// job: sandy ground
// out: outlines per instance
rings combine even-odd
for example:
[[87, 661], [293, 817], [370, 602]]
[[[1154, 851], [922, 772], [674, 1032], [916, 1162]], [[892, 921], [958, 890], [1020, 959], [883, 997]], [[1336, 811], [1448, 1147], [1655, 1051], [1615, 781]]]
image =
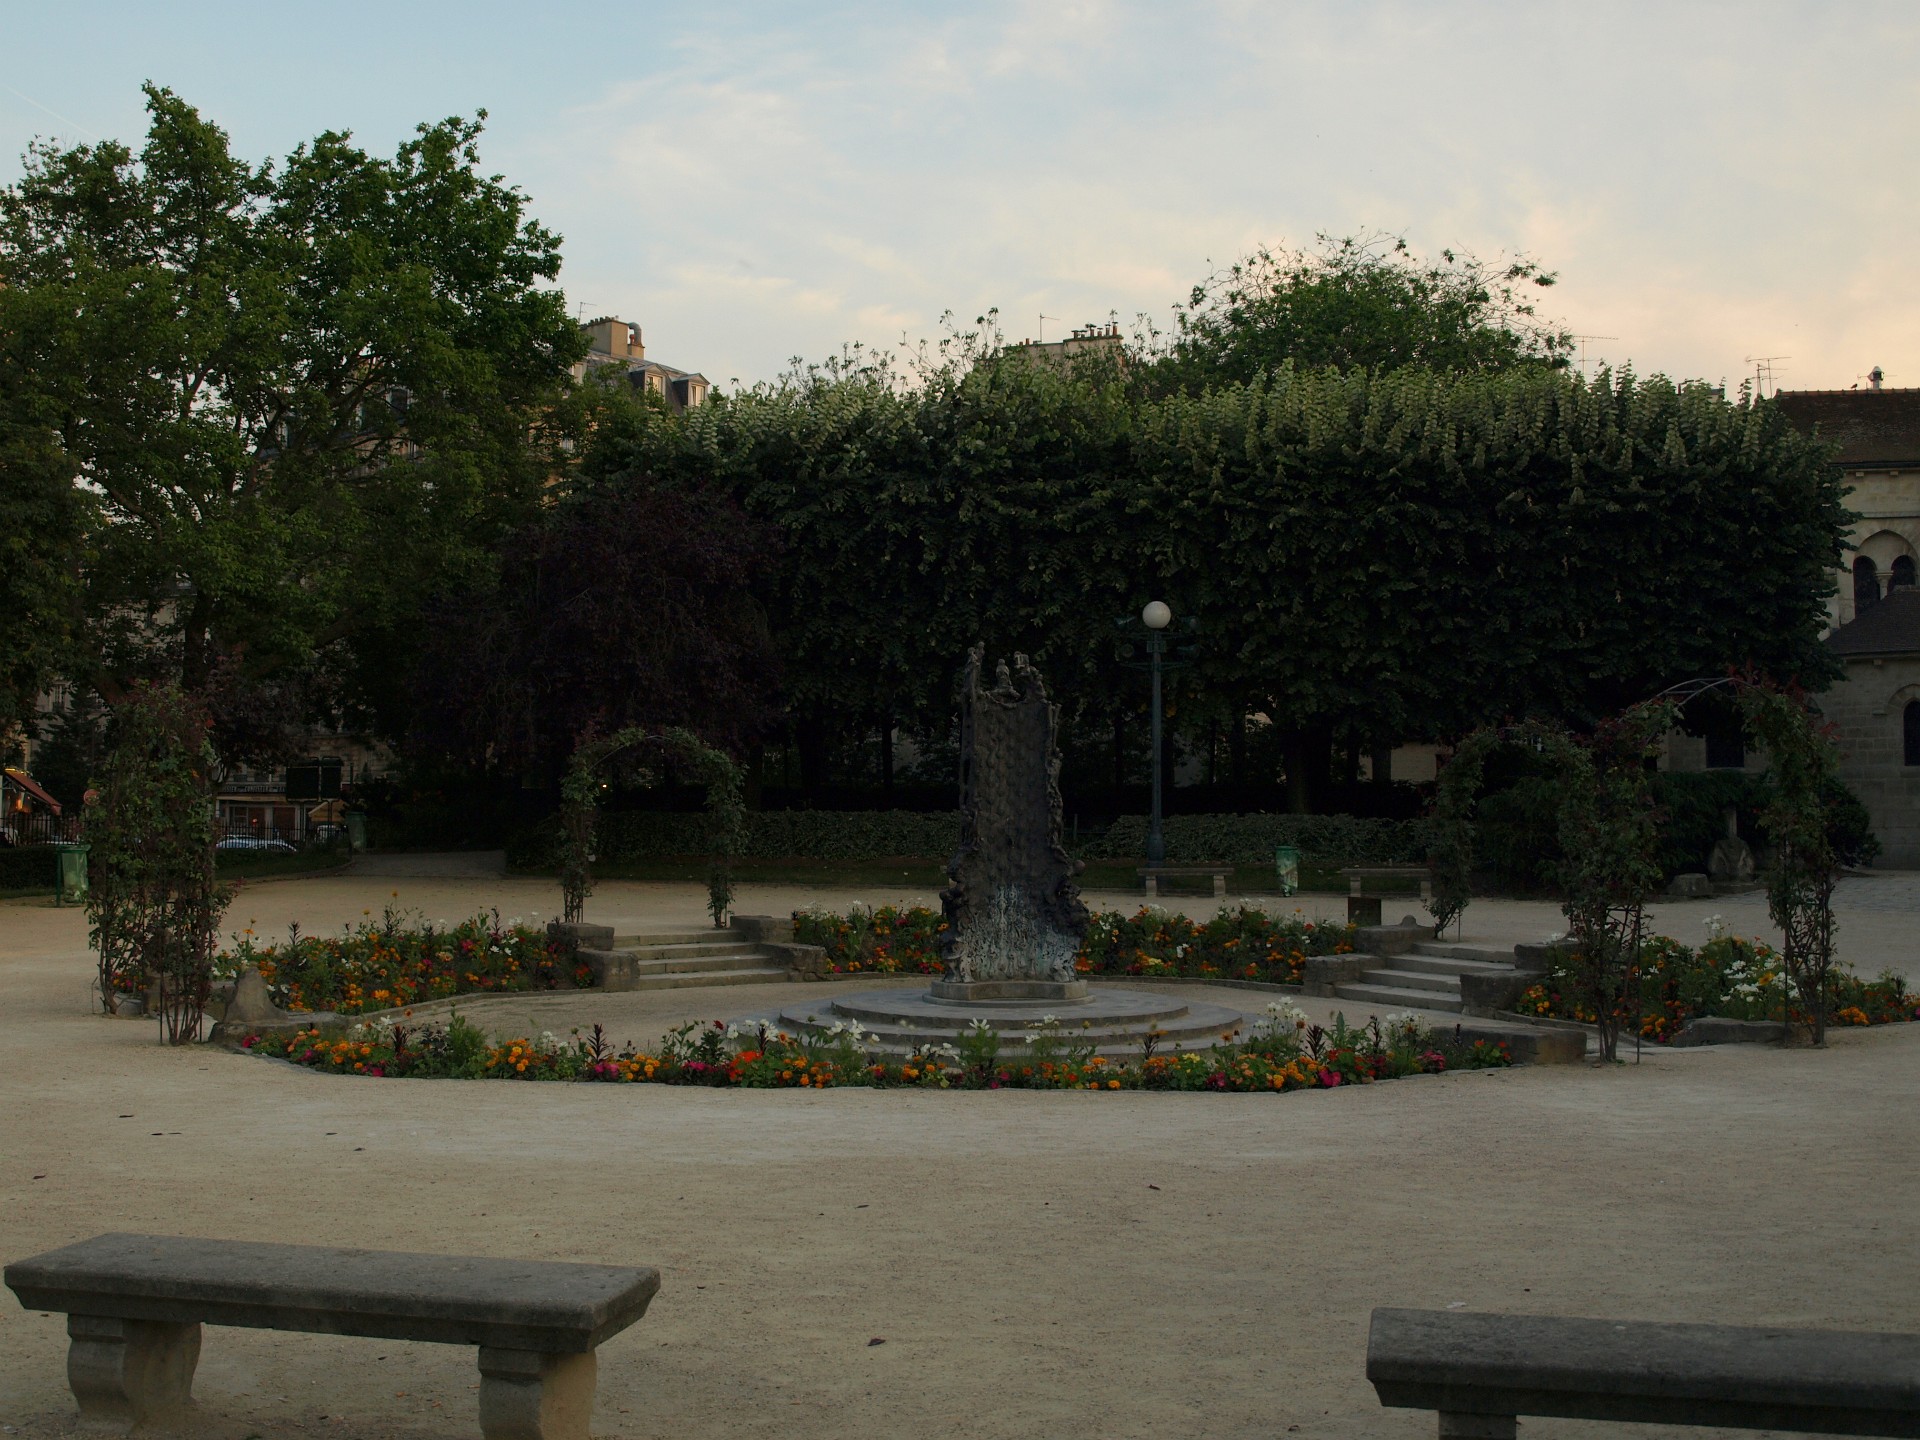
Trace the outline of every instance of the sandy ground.
[[[1842, 1032], [1825, 1052], [1738, 1047], [1651, 1055], [1639, 1067], [1515, 1069], [1286, 1096], [742, 1092], [340, 1079], [204, 1048], [160, 1048], [149, 1024], [90, 1016], [83, 916], [24, 901], [0, 906], [0, 1258], [14, 1259], [109, 1228], [658, 1265], [665, 1282], [649, 1316], [602, 1348], [596, 1434], [632, 1437], [1430, 1436], [1430, 1414], [1381, 1410], [1363, 1374], [1367, 1314], [1375, 1304], [1914, 1331], [1920, 1268], [1913, 1232], [1920, 1151], [1920, 1026]], [[210, 1329], [196, 1385], [206, 1435], [455, 1436], [475, 1433], [472, 1352], [446, 1346]], [[333, 928], [393, 900], [446, 919], [488, 903], [524, 917], [555, 904], [550, 882], [387, 874], [255, 884], [229, 914], [264, 931]], [[25, 1437], [66, 1432], [62, 1321], [22, 1311], [0, 1297], [0, 1424]], [[1886, 877], [1843, 909], [1848, 953], [1863, 970], [1907, 962], [1914, 880]], [[800, 986], [596, 997], [643, 1035], [677, 1021], [770, 1008]], [[634, 929], [699, 923], [697, 887], [608, 883], [590, 902], [590, 917]], [[1553, 908], [1483, 902], [1468, 913], [1467, 940], [1530, 939], [1557, 927]], [[1674, 907], [1662, 918], [1685, 939], [1716, 909], [1740, 930], [1763, 934], [1758, 900]], [[753, 889], [740, 908], [772, 914], [806, 899], [890, 898]], [[1655, 1433], [1541, 1419], [1529, 1436]]]

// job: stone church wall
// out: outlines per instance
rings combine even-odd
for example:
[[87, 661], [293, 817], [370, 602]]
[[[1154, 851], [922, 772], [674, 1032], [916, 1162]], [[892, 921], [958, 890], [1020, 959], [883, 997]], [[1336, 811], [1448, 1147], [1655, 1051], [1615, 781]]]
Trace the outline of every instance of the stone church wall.
[[1823, 715], [1838, 726], [1842, 777], [1868, 808], [1874, 830], [1884, 847], [1877, 864], [1889, 868], [1920, 868], [1920, 767], [1904, 764], [1904, 710], [1909, 701], [1920, 701], [1920, 655], [1846, 659], [1845, 677], [1817, 699]]

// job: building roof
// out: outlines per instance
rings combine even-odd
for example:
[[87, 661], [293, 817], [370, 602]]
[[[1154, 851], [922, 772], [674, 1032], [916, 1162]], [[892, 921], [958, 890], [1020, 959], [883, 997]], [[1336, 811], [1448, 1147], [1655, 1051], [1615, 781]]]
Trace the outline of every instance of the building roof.
[[711, 384], [704, 375], [697, 372], [689, 372], [651, 360], [642, 360], [631, 363], [630, 373], [659, 372], [669, 381], [696, 379]]
[[4, 773], [8, 782], [18, 786], [36, 799], [55, 816], [61, 815], [62, 807], [59, 802], [22, 770], [14, 767], [4, 767]]
[[1839, 444], [1838, 464], [1852, 468], [1920, 468], [1920, 388], [1820, 391], [1778, 391], [1773, 398], [1795, 427]]
[[1829, 634], [1825, 642], [1832, 652], [1842, 657], [1920, 655], [1920, 589], [1904, 586], [1893, 590], [1885, 597], [1861, 610], [1855, 618]]

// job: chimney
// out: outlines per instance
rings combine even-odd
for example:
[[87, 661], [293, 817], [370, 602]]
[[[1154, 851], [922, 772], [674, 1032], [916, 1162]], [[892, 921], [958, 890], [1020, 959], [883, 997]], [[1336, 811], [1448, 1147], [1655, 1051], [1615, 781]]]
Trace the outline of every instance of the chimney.
[[1871, 370], [1868, 375], [1870, 390], [1879, 391], [1883, 389], [1884, 374], [1882, 368], [1876, 365]]

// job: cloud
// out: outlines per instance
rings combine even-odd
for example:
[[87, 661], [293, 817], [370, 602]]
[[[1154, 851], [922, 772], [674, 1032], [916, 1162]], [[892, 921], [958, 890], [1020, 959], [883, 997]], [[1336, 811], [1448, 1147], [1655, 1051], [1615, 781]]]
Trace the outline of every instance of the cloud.
[[944, 312], [970, 317], [998, 303], [1011, 336], [1030, 334], [1042, 313], [1069, 320], [1165, 313], [1196, 280], [1258, 244], [1309, 244], [1314, 234], [1404, 229], [1418, 249], [1531, 254], [1563, 278], [1538, 298], [1542, 314], [1595, 337], [1589, 351], [1677, 375], [1738, 376], [1748, 354], [1791, 353], [1794, 384], [1848, 384], [1871, 363], [1920, 384], [1920, 295], [1899, 246], [1919, 225], [1920, 92], [1907, 81], [1920, 54], [1920, 23], [1899, 12], [1778, 11], [1764, 24], [1729, 27], [1719, 13], [1653, 6], [1581, 12], [1521, 6], [992, 4], [932, 16], [889, 6], [839, 12], [721, 11], [677, 34], [642, 74], [592, 86], [542, 127], [533, 187], [542, 214], [568, 237], [566, 283], [670, 338], [678, 363], [759, 378], [792, 357], [934, 333]]

